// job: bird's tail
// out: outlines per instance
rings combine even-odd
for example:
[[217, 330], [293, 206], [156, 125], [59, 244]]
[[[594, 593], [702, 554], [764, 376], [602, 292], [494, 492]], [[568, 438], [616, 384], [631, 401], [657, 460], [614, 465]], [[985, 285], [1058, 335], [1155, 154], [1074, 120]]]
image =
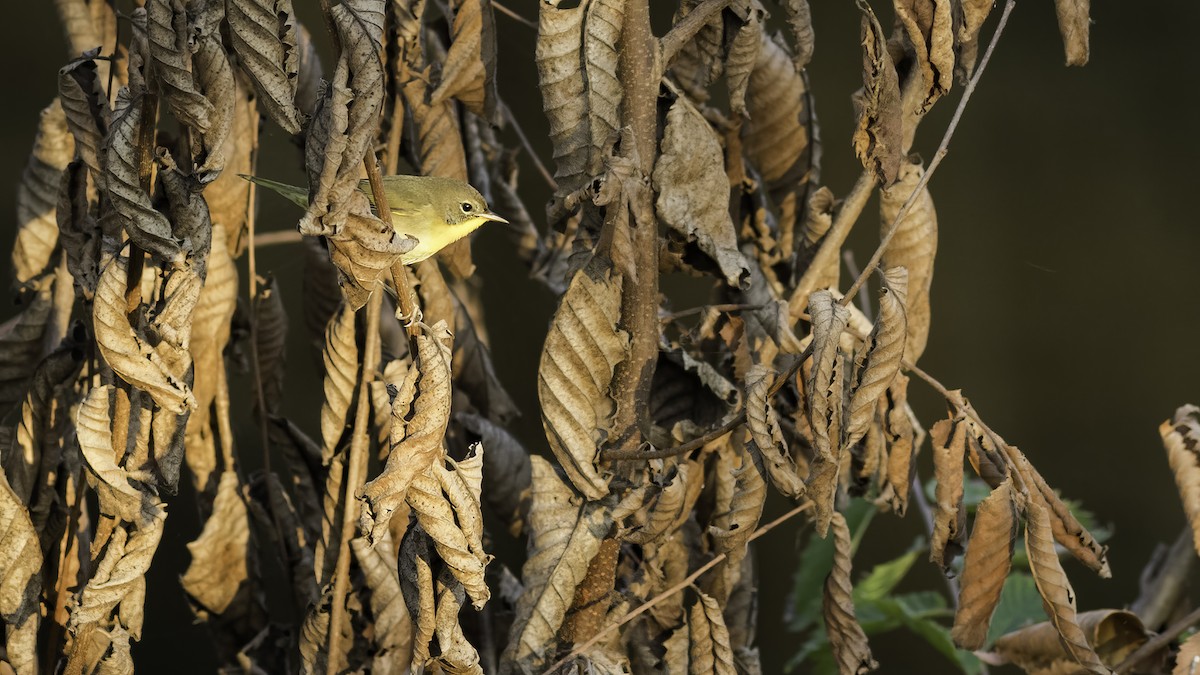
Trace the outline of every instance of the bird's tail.
[[309, 204], [308, 193], [307, 189], [301, 188], [254, 176], [239, 174], [239, 176], [251, 182], [268, 189], [282, 196], [292, 202], [302, 207], [307, 207]]

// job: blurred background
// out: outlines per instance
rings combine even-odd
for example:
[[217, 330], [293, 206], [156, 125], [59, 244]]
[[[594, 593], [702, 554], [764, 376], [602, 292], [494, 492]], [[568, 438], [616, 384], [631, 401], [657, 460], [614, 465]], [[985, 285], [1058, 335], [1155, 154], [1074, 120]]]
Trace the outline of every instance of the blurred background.
[[[1066, 562], [1082, 610], [1125, 606], [1137, 596], [1139, 573], [1157, 544], [1173, 542], [1185, 522], [1156, 427], [1183, 403], [1200, 401], [1200, 222], [1195, 205], [1200, 138], [1194, 131], [1200, 52], [1193, 46], [1200, 5], [1181, 1], [1154, 3], [1093, 2], [1090, 64], [1066, 69], [1052, 1], [1021, 0], [930, 189], [938, 210], [940, 237], [932, 296], [933, 326], [921, 366], [951, 388], [961, 387], [990, 426], [1024, 451], [1052, 485], [1083, 504], [1111, 529], [1112, 580], [1100, 580], [1076, 562]], [[533, 452], [546, 452], [535, 392], [537, 362], [554, 298], [527, 273], [499, 229], [483, 229], [473, 245], [499, 375], [524, 412], [512, 428]], [[39, 112], [56, 94], [56, 72], [68, 57], [52, 2], [9, 3], [0, 30], [0, 48], [14, 72], [0, 114], [0, 203], [0, 242], [11, 251], [15, 188], [32, 144]], [[204, 629], [193, 624], [177, 579], [190, 560], [184, 545], [200, 532], [190, 494], [168, 500], [170, 518], [149, 582], [146, 629], [133, 654], [141, 672], [213, 672], [216, 668]], [[861, 171], [851, 149], [851, 93], [860, 86], [859, 15], [852, 2], [812, 2], [817, 51], [809, 69], [824, 146], [822, 182], [842, 197]], [[759, 643], [766, 673], [780, 672], [798, 644], [781, 619], [802, 532], [795, 521], [759, 540]], [[292, 319], [286, 414], [312, 433], [321, 394], [300, 316], [302, 256], [294, 243], [260, 250], [258, 268], [276, 275]], [[552, 166], [533, 62], [534, 30], [498, 12], [500, 90], [544, 161]], [[854, 563], [859, 572], [902, 553], [923, 530], [917, 513], [878, 516]], [[924, 643], [898, 631], [871, 640], [884, 672], [951, 672], [948, 662]], [[259, 173], [302, 185], [301, 157], [284, 132], [267, 123], [263, 131]], [[963, 89], [956, 86], [922, 124], [914, 149], [931, 158]], [[276, 198], [260, 199], [259, 230], [292, 229], [300, 211]], [[878, 209], [869, 206], [850, 240], [857, 259], [865, 262], [878, 240]], [[916, 380], [909, 397], [926, 427], [945, 413], [942, 401]], [[523, 156], [523, 196], [536, 217], [550, 193]], [[257, 462], [256, 432], [249, 415], [241, 415], [238, 442], [249, 469]], [[935, 567], [920, 561], [902, 588], [942, 589]], [[301, 18], [330, 54], [315, 2], [296, 2]], [[519, 569], [524, 544], [496, 531], [504, 561]], [[249, 378], [241, 374], [229, 383], [237, 395], [248, 405]], [[660, 3], [655, 28], [662, 34], [674, 3]], [[508, 0], [512, 9], [536, 21], [535, 5]], [[890, 3], [875, 1], [882, 24], [890, 26]], [[0, 319], [14, 313], [10, 294], [0, 297]], [[764, 521], [784, 511], [785, 504], [770, 502]], [[666, 280], [665, 290], [686, 295], [685, 285]], [[923, 478], [930, 472], [927, 448], [919, 460]], [[704, 299], [681, 297], [677, 307], [699, 305]], [[1000, 7], [982, 31], [990, 37]]]

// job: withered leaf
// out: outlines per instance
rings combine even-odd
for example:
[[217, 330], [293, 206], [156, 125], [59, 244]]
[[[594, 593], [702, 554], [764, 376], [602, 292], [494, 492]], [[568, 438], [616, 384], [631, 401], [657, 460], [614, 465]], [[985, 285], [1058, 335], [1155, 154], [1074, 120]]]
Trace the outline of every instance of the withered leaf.
[[330, 258], [339, 271], [339, 282], [350, 306], [357, 310], [365, 304], [380, 277], [394, 265], [403, 255], [416, 247], [418, 240], [398, 232], [383, 221], [371, 215], [366, 198], [360, 193], [356, 192], [346, 201], [351, 204], [339, 231], [328, 235]]
[[885, 504], [901, 516], [906, 512], [911, 481], [911, 467], [913, 458], [921, 441], [917, 435], [907, 402], [907, 376], [900, 372], [895, 378], [887, 393], [888, 406], [883, 419], [883, 435], [887, 464], [881, 486], [878, 503]]
[[328, 463], [344, 433], [347, 416], [354, 394], [354, 387], [358, 372], [358, 348], [355, 336], [355, 311], [348, 305], [344, 303], [326, 327], [323, 357], [325, 375], [323, 389], [325, 394], [321, 407], [322, 456], [324, 463]]
[[1184, 510], [1192, 527], [1194, 546], [1200, 552], [1200, 456], [1196, 453], [1200, 445], [1200, 408], [1193, 405], [1185, 405], [1177, 409], [1172, 419], [1162, 423], [1159, 428], [1160, 433], [1183, 505]]
[[31, 496], [37, 490], [45, 489], [47, 481], [54, 482], [57, 460], [46, 458], [45, 445], [56, 445], [60, 429], [56, 422], [62, 417], [56, 399], [61, 387], [73, 383], [82, 365], [83, 355], [81, 344], [69, 335], [58, 347], [39, 362], [30, 380], [28, 388], [20, 407], [12, 445], [3, 449], [3, 470], [7, 475], [10, 486], [20, 499], [27, 504], [32, 503]]
[[557, 476], [553, 465], [538, 456], [532, 456], [532, 486], [529, 516], [529, 555], [520, 575], [527, 591], [519, 598], [507, 648], [502, 661], [518, 668], [523, 667], [535, 670], [553, 650], [558, 629], [562, 624], [575, 593], [612, 522], [612, 510], [591, 502], [577, 505], [574, 490]]
[[849, 311], [835, 300], [829, 291], [822, 290], [812, 294], [808, 300], [812, 327], [813, 363], [805, 384], [805, 399], [808, 405], [808, 416], [816, 451], [807, 481], [808, 488], [815, 505], [815, 520], [817, 532], [824, 536], [833, 513], [833, 502], [838, 483], [842, 433], [841, 429], [844, 404], [844, 376], [843, 357], [840, 347], [841, 334], [849, 320]]
[[266, 410], [261, 411], [262, 414], [276, 414], [282, 402], [284, 377], [286, 370], [286, 349], [288, 322], [277, 280], [272, 276], [259, 290], [254, 302], [254, 306], [258, 376], [261, 382]]
[[1064, 649], [1069, 656], [1089, 671], [1099, 673], [1109, 673], [1088, 641], [1078, 621], [1075, 603], [1075, 594], [1057, 556], [1054, 545], [1054, 538], [1048, 509], [1036, 500], [1030, 499], [1026, 506], [1026, 533], [1025, 537], [1030, 569], [1047, 613]]
[[864, 436], [873, 419], [880, 398], [888, 388], [899, 371], [904, 352], [907, 326], [905, 307], [909, 275], [904, 267], [895, 267], [884, 271], [879, 303], [879, 314], [871, 331], [857, 355], [849, 384], [849, 407], [846, 412], [845, 445], [852, 446]]
[[247, 508], [241, 493], [240, 479], [235, 471], [227, 470], [222, 473], [211, 513], [199, 537], [187, 545], [192, 560], [180, 582], [201, 617], [225, 614], [230, 611], [238, 594], [244, 592], [244, 586], [253, 583], [250, 567], [251, 532]]
[[783, 3], [787, 20], [794, 42], [793, 50], [794, 52], [793, 61], [797, 71], [803, 70], [812, 58], [815, 46], [815, 37], [812, 23], [811, 10], [808, 0], [787, 0]]
[[1200, 667], [1200, 634], [1194, 634], [1180, 645], [1179, 653], [1176, 658], [1175, 667], [1172, 671], [1172, 675], [1193, 675]]
[[902, 266], [909, 272], [905, 306], [907, 325], [907, 335], [904, 348], [904, 358], [910, 363], [916, 363], [925, 349], [931, 323], [929, 296], [937, 247], [937, 216], [928, 188], [924, 188], [901, 222], [896, 224], [896, 217], [905, 202], [909, 199], [925, 171], [918, 157], [912, 155], [901, 167], [897, 182], [880, 192], [881, 238], [894, 224], [899, 228], [884, 253], [881, 264], [886, 268]]
[[106, 363], [126, 381], [147, 392], [159, 406], [177, 414], [196, 407], [196, 401], [187, 383], [176, 378], [158, 353], [131, 325], [126, 314], [125, 288], [128, 258], [115, 256], [104, 269], [98, 284], [93, 312], [94, 328], [97, 346]]
[[[757, 168], [776, 202], [783, 202], [783, 194], [796, 188], [797, 184], [808, 180], [811, 164], [809, 129], [812, 113], [805, 79], [796, 69], [784, 48], [764, 32], [746, 88], [745, 102], [749, 119], [743, 124], [742, 141], [747, 158]], [[793, 213], [798, 210], [795, 204], [790, 207]], [[794, 0], [806, 5], [805, 0]]]
[[430, 97], [432, 106], [439, 106], [450, 97], [458, 99], [474, 114], [492, 124], [498, 124], [500, 120], [496, 87], [496, 25], [490, 0], [460, 0], [454, 3], [450, 47], [443, 65], [440, 84]]
[[530, 453], [506, 429], [481, 416], [465, 412], [455, 414], [455, 421], [480, 438], [485, 449], [482, 496], [492, 511], [505, 523], [510, 534], [519, 535], [524, 526], [524, 512], [531, 480]]
[[902, 157], [902, 112], [898, 77], [894, 63], [888, 51], [882, 28], [869, 5], [863, 0], [855, 0], [862, 14], [862, 45], [864, 49], [863, 74], [864, 88], [855, 94], [854, 101], [858, 122], [853, 138], [855, 152], [865, 169], [873, 173], [884, 186], [890, 185], [898, 174]]
[[954, 34], [956, 57], [956, 75], [964, 85], [973, 73], [978, 53], [980, 29], [994, 5], [993, 0], [963, 0], [958, 3], [959, 11], [954, 13]]
[[456, 582], [453, 577], [444, 568], [435, 586], [437, 607], [435, 618], [435, 629], [440, 653], [436, 660], [437, 667], [448, 673], [460, 673], [464, 675], [484, 675], [479, 653], [467, 639], [460, 621], [460, 611], [464, 604], [464, 593], [462, 585]]
[[966, 446], [966, 421], [961, 418], [939, 420], [930, 430], [936, 481], [934, 523], [930, 545], [930, 560], [946, 570], [960, 549], [958, 543], [964, 536], [962, 517], [963, 511], [963, 471]]
[[192, 69], [192, 51], [189, 44], [191, 29], [183, 2], [179, 0], [150, 0], [146, 6], [146, 25], [152, 66], [156, 78], [160, 84], [164, 99], [177, 119], [201, 134], [208, 132], [214, 112], [212, 104], [204, 96], [197, 85]]
[[232, 123], [221, 152], [225, 160], [225, 169], [204, 189], [204, 196], [208, 206], [212, 222], [224, 226], [226, 239], [217, 243], [227, 247], [231, 256], [238, 257], [249, 242], [245, 232], [249, 209], [249, 197], [252, 184], [240, 175], [253, 173], [252, 158], [258, 144], [259, 112], [253, 92], [240, 80], [234, 98]]
[[48, 265], [58, 239], [58, 228], [56, 214], [60, 176], [75, 154], [75, 141], [68, 128], [65, 114], [57, 98], [41, 112], [33, 149], [17, 189], [16, 203], [17, 211], [17, 232], [11, 256], [18, 283], [25, 283], [43, 272]]
[[6, 408], [21, 400], [26, 391], [29, 379], [33, 374], [44, 350], [44, 339], [53, 311], [53, 276], [49, 275], [32, 281], [24, 309], [18, 314], [0, 325], [0, 405]]
[[750, 274], [746, 261], [738, 249], [733, 220], [730, 215], [728, 193], [729, 180], [723, 169], [723, 152], [713, 129], [685, 99], [679, 98], [670, 108], [661, 145], [661, 153], [654, 167], [653, 180], [657, 192], [656, 209], [658, 216], [672, 228], [697, 245], [701, 251], [716, 263], [727, 283], [734, 288], [740, 288], [748, 282]]
[[629, 336], [617, 326], [620, 312], [622, 276], [599, 268], [599, 263], [593, 262], [575, 274], [561, 300], [543, 347], [538, 373], [538, 395], [541, 403], [543, 424], [551, 449], [574, 486], [589, 499], [598, 499], [607, 494], [607, 479], [601, 475], [597, 462], [599, 449], [606, 439], [608, 422], [614, 413], [615, 403], [608, 390], [617, 364], [626, 356]]
[[777, 416], [768, 399], [768, 395], [775, 378], [771, 370], [761, 366], [754, 366], [747, 375], [746, 408], [746, 419], [755, 450], [761, 455], [763, 467], [776, 489], [789, 498], [798, 498], [804, 494], [805, 487], [782, 433]]
[[1089, 45], [1090, 17], [1090, 0], [1055, 0], [1055, 5], [1059, 28], [1063, 40], [1067, 66], [1082, 66], [1088, 62], [1090, 50]]
[[717, 601], [702, 592], [698, 592], [698, 601], [691, 607], [688, 625], [690, 630], [689, 659], [689, 673], [693, 675], [733, 675], [737, 672], [734, 662], [729, 640], [729, 634], [720, 606]]
[[[19, 675], [38, 672], [37, 663], [36, 634], [39, 622], [38, 595], [42, 585], [42, 571], [43, 557], [38, 534], [23, 503], [11, 490], [2, 470], [0, 470], [0, 535], [5, 543], [0, 556], [0, 613], [4, 618], [6, 629], [7, 664]], [[34, 648], [22, 654], [12, 650], [22, 643]], [[28, 642], [29, 633], [33, 633], [33, 643]]]
[[984, 644], [992, 616], [1000, 600], [1002, 590], [1011, 567], [1013, 551], [1018, 529], [1017, 513], [1011, 476], [979, 504], [966, 551], [962, 575], [959, 582], [961, 588], [951, 636], [957, 645], [968, 650], [979, 650]]
[[[1041, 622], [1004, 635], [996, 640], [993, 651], [1008, 661], [1030, 672], [1048, 673], [1063, 672], [1087, 672], [1064, 650], [1062, 642], [1052, 622]], [[1105, 668], [1097, 672], [1108, 673], [1148, 640], [1150, 635], [1136, 615], [1125, 610], [1104, 609], [1083, 612], [1078, 615], [1079, 628]]]
[[875, 669], [879, 666], [872, 657], [866, 636], [856, 617], [852, 595], [851, 570], [851, 542], [849, 530], [844, 517], [838, 512], [834, 512], [830, 522], [834, 537], [834, 550], [833, 565], [824, 585], [822, 608], [828, 639], [836, 662], [841, 673], [859, 675]]
[[107, 134], [110, 114], [107, 97], [98, 76], [96, 62], [98, 49], [86, 53], [80, 58], [69, 63], [59, 71], [59, 94], [67, 125], [74, 137], [78, 153], [95, 176], [99, 176], [103, 137]]
[[473, 405], [490, 419], [501, 424], [520, 414], [515, 403], [496, 374], [491, 351], [478, 334], [474, 322], [462, 301], [454, 294], [454, 310], [455, 340], [452, 369], [455, 374], [456, 383], [471, 400]]
[[[764, 31], [762, 26], [765, 10], [756, 0], [751, 0], [744, 18], [738, 23], [733, 13], [725, 13], [728, 45], [724, 69], [726, 80], [728, 85], [731, 113], [736, 117], [744, 116], [747, 112], [745, 100], [751, 74], [755, 67], [763, 44]], [[731, 21], [735, 22], [735, 26], [728, 25]]]
[[370, 592], [370, 603], [374, 626], [374, 652], [372, 658], [372, 671], [389, 675], [402, 675], [411, 661], [413, 647], [412, 620], [402, 594], [396, 560], [393, 554], [394, 549], [389, 535], [380, 546], [372, 547], [365, 538], [357, 537], [351, 540], [350, 546], [363, 573]]
[[300, 133], [302, 116], [295, 104], [300, 55], [296, 44], [296, 22], [291, 0], [232, 0], [226, 3], [226, 18], [230, 31], [230, 40], [242, 69], [250, 76], [266, 114], [286, 131], [292, 134]]
[[455, 577], [464, 587], [476, 609], [482, 609], [490, 597], [490, 592], [484, 579], [484, 569], [487, 559], [471, 549], [479, 544], [471, 539], [457, 521], [458, 513], [443, 492], [441, 482], [432, 475], [436, 469], [430, 465], [425, 471], [413, 477], [405, 494], [406, 500], [421, 527], [431, 539], [439, 557], [444, 561]]
[[193, 138], [193, 153], [201, 163], [195, 171], [195, 177], [203, 186], [212, 183], [224, 169], [226, 141], [234, 127], [235, 121], [236, 100], [239, 96], [232, 69], [219, 34], [200, 33], [194, 55], [195, 78], [203, 93], [212, 106], [209, 129], [202, 134], [199, 143]]
[[[706, 87], [716, 80], [723, 70], [724, 43], [724, 19], [719, 12], [709, 19], [706, 23], [696, 34], [695, 38], [685, 43], [671, 66], [671, 73], [695, 101], [706, 101], [708, 97]], [[676, 24], [691, 13], [703, 0], [683, 0], [679, 5], [676, 16]]]
[[[373, 541], [377, 541], [385, 529], [392, 514], [406, 499], [406, 494], [411, 484], [443, 456], [443, 439], [449, 420], [451, 405], [450, 358], [449, 334], [444, 324], [439, 323], [428, 333], [416, 337], [418, 366], [408, 372], [413, 384], [405, 383], [404, 388], [419, 387], [419, 393], [412, 403], [411, 414], [404, 395], [397, 396], [391, 409], [392, 421], [386, 465], [380, 475], [363, 487], [359, 497], [365, 501], [360, 518], [359, 529]], [[422, 521], [427, 534], [437, 539], [438, 534]]]
[[[921, 76], [920, 102], [916, 114], [925, 114], [934, 102], [950, 90], [955, 61], [953, 50], [952, 13], [950, 0], [899, 0], [894, 3], [897, 21], [904, 33], [916, 59], [915, 72]], [[914, 77], [911, 70], [908, 77]]]

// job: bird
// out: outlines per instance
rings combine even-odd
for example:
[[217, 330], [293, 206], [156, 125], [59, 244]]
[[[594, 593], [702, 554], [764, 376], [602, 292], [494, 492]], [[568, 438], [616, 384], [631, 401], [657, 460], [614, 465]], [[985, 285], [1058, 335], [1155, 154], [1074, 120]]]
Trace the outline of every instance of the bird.
[[[400, 256], [400, 262], [409, 265], [421, 262], [489, 222], [508, 223], [506, 219], [491, 211], [482, 195], [468, 183], [454, 179], [430, 176], [393, 175], [382, 177], [383, 188], [396, 232], [417, 240], [417, 246]], [[276, 193], [305, 209], [309, 204], [308, 189], [239, 173], [242, 178]], [[361, 180], [357, 188], [366, 195], [375, 211], [374, 197], [368, 180]]]

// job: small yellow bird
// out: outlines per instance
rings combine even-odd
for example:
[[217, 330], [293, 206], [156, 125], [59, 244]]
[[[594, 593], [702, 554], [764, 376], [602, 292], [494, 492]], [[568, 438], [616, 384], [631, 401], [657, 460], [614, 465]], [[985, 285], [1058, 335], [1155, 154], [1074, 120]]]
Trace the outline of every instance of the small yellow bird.
[[[428, 258], [488, 222], [508, 223], [506, 219], [492, 212], [481, 194], [469, 184], [458, 180], [440, 177], [396, 175], [383, 177], [383, 187], [396, 232], [418, 240], [417, 246], [400, 257], [401, 262], [406, 265], [417, 263]], [[245, 179], [270, 190], [303, 207], [308, 207], [308, 190], [258, 177], [241, 175]], [[362, 180], [358, 186], [374, 207], [374, 197], [368, 180]]]

